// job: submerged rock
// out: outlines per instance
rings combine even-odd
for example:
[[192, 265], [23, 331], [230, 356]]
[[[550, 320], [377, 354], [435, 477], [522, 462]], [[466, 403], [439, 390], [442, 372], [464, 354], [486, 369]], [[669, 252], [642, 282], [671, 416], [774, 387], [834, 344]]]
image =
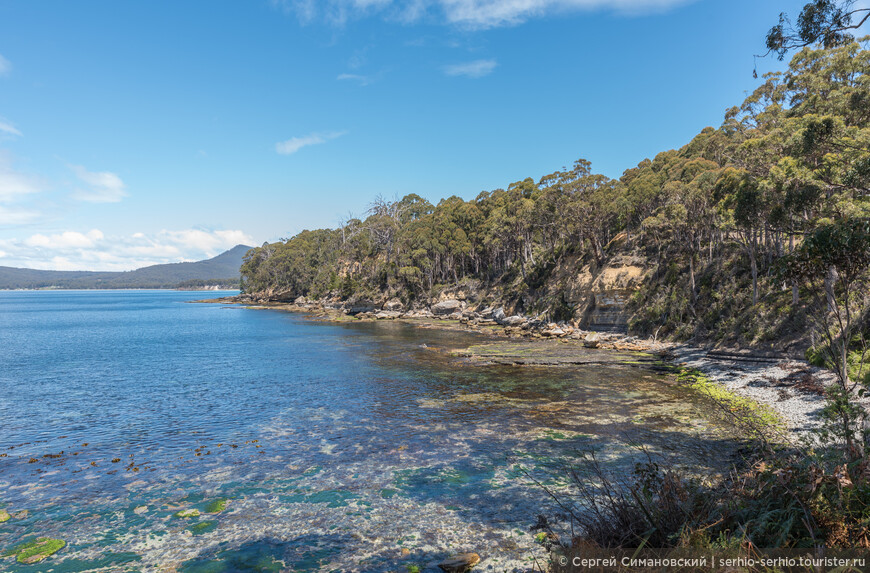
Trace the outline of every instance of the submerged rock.
[[480, 562], [480, 556], [475, 553], [466, 553], [452, 556], [438, 564], [438, 567], [446, 573], [465, 573], [471, 569]]
[[0, 509], [0, 523], [2, 523], [9, 520], [10, 519], [10, 515], [9, 514], [6, 510]]

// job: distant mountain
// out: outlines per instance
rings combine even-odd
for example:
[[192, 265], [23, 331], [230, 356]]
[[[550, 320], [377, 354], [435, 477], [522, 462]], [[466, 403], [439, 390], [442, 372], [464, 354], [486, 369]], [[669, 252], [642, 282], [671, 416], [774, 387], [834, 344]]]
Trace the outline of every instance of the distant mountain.
[[243, 245], [239, 245], [211, 259], [200, 261], [153, 265], [126, 272], [52, 271], [0, 266], [0, 289], [35, 289], [39, 288], [84, 289], [163, 288], [205, 288], [218, 286], [222, 287], [237, 288], [240, 280], [239, 270], [244, 256], [251, 247]]

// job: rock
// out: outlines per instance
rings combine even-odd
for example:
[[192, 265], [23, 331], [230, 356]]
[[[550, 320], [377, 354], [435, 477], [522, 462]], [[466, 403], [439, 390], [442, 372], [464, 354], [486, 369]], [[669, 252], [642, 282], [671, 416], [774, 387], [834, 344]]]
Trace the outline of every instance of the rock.
[[149, 507], [145, 506], [138, 506], [133, 510], [134, 514], [139, 515], [141, 515], [147, 513]]
[[380, 311], [373, 316], [378, 320], [389, 319], [395, 319], [400, 317], [403, 313], [396, 311]]
[[29, 510], [24, 509], [26, 510], [21, 510], [12, 514], [13, 519], [26, 519], [29, 515]]
[[497, 322], [497, 323], [501, 324], [506, 317], [505, 313], [502, 307], [491, 311], [491, 318]]
[[474, 553], [466, 553], [452, 556], [438, 564], [438, 567], [446, 573], [464, 573], [472, 568], [480, 562], [480, 558], [478, 554]]
[[462, 302], [458, 300], [453, 299], [447, 300], [437, 303], [431, 307], [431, 312], [436, 315], [442, 316], [446, 315], [450, 315], [462, 309]]
[[376, 310], [376, 306], [373, 302], [365, 300], [361, 300], [351, 303], [347, 303], [345, 309], [347, 313], [353, 315], [355, 314], [371, 312]]
[[308, 303], [308, 300], [303, 296], [299, 296], [294, 300], [294, 304], [299, 305], [304, 305]]
[[0, 523], [2, 523], [9, 520], [10, 519], [10, 515], [9, 514], [6, 510], [0, 509]]
[[505, 326], [516, 327], [524, 325], [526, 323], [526, 319], [522, 317], [517, 315], [506, 317], [499, 323]]
[[552, 337], [558, 337], [565, 336], [565, 332], [561, 327], [555, 326], [557, 327], [547, 329], [541, 333], [545, 336]]
[[492, 319], [493, 317], [494, 309], [491, 307], [487, 307], [481, 310], [478, 313], [482, 319]]
[[599, 345], [601, 338], [599, 334], [594, 332], [590, 332], [584, 337], [583, 342], [584, 346], [588, 348], [595, 348]]
[[388, 311], [400, 311], [404, 310], [404, 304], [400, 300], [396, 298], [392, 298], [383, 305], [383, 310]]

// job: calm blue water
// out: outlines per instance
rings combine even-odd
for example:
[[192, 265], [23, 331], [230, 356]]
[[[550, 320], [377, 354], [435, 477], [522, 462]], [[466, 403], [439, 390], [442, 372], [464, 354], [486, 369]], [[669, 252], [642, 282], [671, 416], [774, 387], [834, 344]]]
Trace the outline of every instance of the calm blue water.
[[[417, 328], [397, 323], [330, 324], [279, 311], [185, 303], [214, 293], [161, 291], [42, 291], [0, 293], [0, 456], [0, 506], [13, 517], [0, 525], [0, 552], [34, 535], [64, 539], [68, 546], [39, 564], [22, 566], [10, 558], [0, 560], [0, 571], [153, 571], [170, 566], [180, 571], [390, 571], [414, 564], [428, 570], [452, 551], [480, 552], [483, 570], [526, 570], [544, 555], [527, 531], [538, 513], [556, 513], [548, 497], [524, 477], [528, 470], [555, 488], [565, 488], [558, 463], [594, 446], [616, 463], [629, 463], [628, 443], [645, 443], [661, 450], [679, 449], [695, 463], [725, 459], [731, 446], [694, 406], [653, 375], [634, 368], [550, 369], [470, 366], [447, 352], [482, 341], [477, 335]], [[225, 510], [207, 514], [210, 501], [228, 499]], [[176, 517], [184, 509], [198, 509], [199, 517]]]

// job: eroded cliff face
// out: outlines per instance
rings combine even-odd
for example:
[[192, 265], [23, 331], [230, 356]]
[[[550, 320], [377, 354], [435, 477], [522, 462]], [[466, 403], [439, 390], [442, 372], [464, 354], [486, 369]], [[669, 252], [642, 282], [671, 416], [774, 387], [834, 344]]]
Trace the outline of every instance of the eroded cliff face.
[[530, 295], [532, 306], [539, 306], [546, 301], [559, 301], [561, 297], [565, 305], [573, 309], [573, 324], [586, 330], [626, 332], [630, 315], [626, 309], [629, 299], [651, 275], [652, 269], [647, 258], [630, 247], [623, 233], [607, 246], [605, 263], [599, 265], [592, 261], [584, 261], [580, 258], [566, 258], [554, 270], [542, 289]]
[[578, 308], [578, 317], [580, 325], [588, 330], [626, 331], [629, 318], [626, 306], [631, 295], [638, 289], [649, 273], [646, 259], [635, 255], [620, 254], [610, 258], [601, 269], [584, 268], [576, 277], [566, 298], [576, 301]]

